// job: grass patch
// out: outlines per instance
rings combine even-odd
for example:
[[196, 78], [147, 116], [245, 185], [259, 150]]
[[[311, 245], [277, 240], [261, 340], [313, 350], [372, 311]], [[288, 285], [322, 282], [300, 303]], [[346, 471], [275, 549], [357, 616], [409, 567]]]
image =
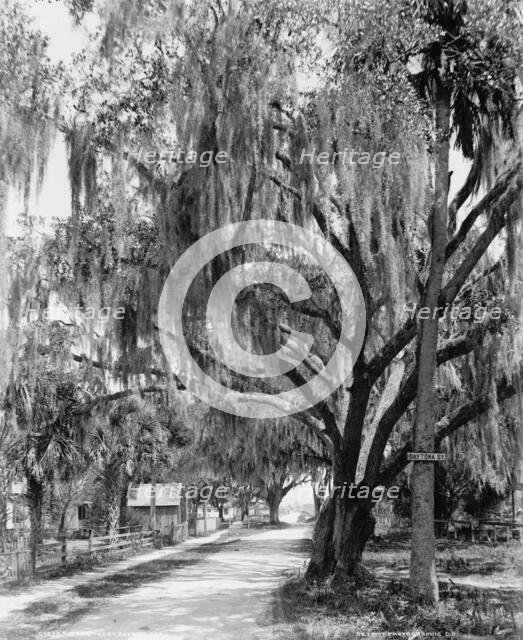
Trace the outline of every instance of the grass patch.
[[446, 633], [479, 636], [499, 634], [507, 638], [517, 638], [515, 616], [522, 603], [520, 595], [495, 590], [487, 592], [474, 589], [442, 588], [440, 602], [436, 608], [421, 605], [411, 601], [406, 584], [392, 581], [359, 588], [349, 581], [333, 590], [328, 584], [309, 584], [299, 575], [286, 582], [280, 591], [278, 623], [271, 631], [275, 640], [347, 640], [365, 637], [367, 634], [380, 633], [382, 637], [398, 638], [397, 633], [405, 633], [407, 637], [418, 633], [426, 637], [443, 637]]
[[369, 543], [364, 553], [364, 565], [374, 573], [377, 582], [364, 587], [349, 581], [334, 589], [328, 584], [308, 584], [300, 574], [290, 575], [287, 583], [281, 588], [275, 608], [275, 616], [279, 623], [270, 630], [275, 640], [361, 640], [379, 632], [381, 638], [398, 638], [400, 633], [408, 637], [444, 637], [446, 633], [472, 637], [491, 636], [520, 639], [521, 630], [516, 630], [516, 617], [523, 605], [523, 596], [514, 589], [494, 589], [486, 580], [486, 589], [453, 584], [448, 578], [453, 575], [512, 575], [523, 568], [523, 556], [520, 544], [474, 544], [464, 541], [439, 541], [437, 548], [438, 574], [446, 574], [446, 581], [440, 584], [440, 602], [436, 608], [413, 602], [408, 589], [408, 577], [410, 557], [410, 534], [407, 532], [376, 538]]
[[[438, 572], [443, 572], [450, 575], [463, 576], [473, 574], [488, 575], [510, 571], [523, 572], [523, 556], [521, 544], [517, 541], [509, 543], [492, 543], [473, 544], [469, 541], [451, 540], [438, 540], [436, 547], [436, 560]], [[364, 553], [364, 564], [375, 573], [408, 571], [410, 560], [410, 533], [400, 533], [377, 538], [369, 542]]]
[[[276, 524], [270, 524], [268, 518], [265, 516], [250, 516], [248, 523], [248, 530], [252, 529], [261, 530], [259, 529], [270, 530], [274, 530], [290, 528], [296, 525], [282, 521]], [[247, 530], [247, 520], [243, 524], [243, 530]]]

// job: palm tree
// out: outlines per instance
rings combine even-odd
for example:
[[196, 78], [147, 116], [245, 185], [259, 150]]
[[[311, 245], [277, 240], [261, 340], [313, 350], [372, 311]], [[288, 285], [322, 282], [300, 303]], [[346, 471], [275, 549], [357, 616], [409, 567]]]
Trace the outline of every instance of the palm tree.
[[[455, 212], [448, 212], [450, 136], [455, 133], [457, 145], [466, 157], [475, 158], [487, 124], [490, 131], [504, 128], [506, 133], [511, 134], [511, 119], [514, 112], [514, 70], [499, 62], [504, 50], [499, 42], [490, 42], [486, 51], [480, 51], [479, 35], [475, 37], [463, 27], [468, 5], [462, 0], [443, 2], [439, 0], [416, 0], [414, 7], [421, 11], [428, 24], [435, 25], [441, 35], [424, 51], [423, 70], [418, 79], [418, 89], [434, 108], [435, 136], [434, 160], [435, 168], [434, 204], [432, 209], [429, 271], [424, 290], [421, 306], [430, 310], [428, 317], [420, 320], [418, 351], [418, 394], [413, 443], [415, 451], [433, 452], [435, 442], [435, 404], [434, 381], [437, 364], [438, 329], [438, 315], [436, 311], [441, 293], [445, 268], [448, 227], [452, 232], [455, 227]], [[412, 478], [412, 504], [411, 588], [415, 596], [435, 602], [439, 599], [435, 565], [434, 513], [434, 463], [418, 461], [414, 463]], [[481, 171], [474, 176], [478, 181], [481, 177]]]
[[154, 474], [158, 462], [168, 451], [168, 432], [160, 421], [157, 412], [138, 397], [133, 396], [113, 406], [106, 420], [100, 421], [92, 434], [90, 446], [90, 454], [94, 461], [104, 501], [104, 515], [109, 534], [114, 537], [117, 532], [121, 517], [122, 496], [126, 494], [130, 482], [136, 477], [142, 477], [147, 472]]
[[77, 472], [82, 463], [82, 452], [81, 443], [83, 435], [82, 421], [77, 416], [77, 409], [80, 403], [80, 389], [71, 374], [50, 369], [34, 372], [30, 375], [23, 371], [8, 396], [7, 402], [16, 431], [16, 437], [8, 452], [17, 469], [25, 477], [27, 484], [27, 499], [30, 512], [31, 566], [33, 573], [36, 565], [37, 545], [42, 543], [43, 534], [42, 529], [44, 502], [46, 490], [51, 483], [61, 480], [68, 480]]

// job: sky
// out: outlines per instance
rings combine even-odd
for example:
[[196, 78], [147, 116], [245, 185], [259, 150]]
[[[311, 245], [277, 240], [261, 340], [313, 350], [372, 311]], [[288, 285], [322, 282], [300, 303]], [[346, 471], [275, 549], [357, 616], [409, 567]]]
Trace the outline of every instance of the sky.
[[[80, 27], [75, 26], [72, 17], [60, 0], [53, 1], [41, 0], [22, 0], [28, 12], [34, 19], [36, 26], [49, 37], [49, 56], [53, 62], [70, 62], [74, 54], [87, 44], [89, 30], [93, 30], [97, 25], [98, 20], [95, 14], [89, 14], [84, 20], [84, 24]], [[71, 215], [71, 195], [68, 176], [67, 151], [63, 134], [58, 133], [51, 150], [41, 191], [37, 194], [33, 184], [29, 206], [29, 214], [40, 217], [49, 222], [54, 217], [65, 218]], [[453, 173], [449, 195], [451, 199], [465, 180], [469, 165], [458, 151], [451, 150], [450, 165]], [[13, 187], [8, 194], [7, 209], [7, 235], [17, 235], [16, 219], [23, 210], [21, 193], [16, 192]], [[305, 89], [310, 83], [310, 79], [302, 75], [298, 79], [299, 84]]]
[[[37, 27], [49, 37], [49, 47], [48, 52], [52, 62], [57, 63], [61, 60], [66, 63], [71, 61], [72, 56], [87, 44], [87, 32], [85, 28], [76, 28], [68, 11], [60, 1], [34, 0], [21, 0], [27, 9], [28, 14], [33, 17]], [[68, 177], [67, 150], [63, 134], [58, 133], [51, 150], [41, 191], [38, 195], [33, 183], [29, 205], [29, 214], [49, 220], [54, 217], [65, 218], [71, 215], [71, 195]], [[7, 219], [6, 230], [8, 235], [17, 235], [16, 219], [23, 210], [22, 194], [11, 187], [7, 202]], [[94, 27], [94, 15], [87, 25]]]

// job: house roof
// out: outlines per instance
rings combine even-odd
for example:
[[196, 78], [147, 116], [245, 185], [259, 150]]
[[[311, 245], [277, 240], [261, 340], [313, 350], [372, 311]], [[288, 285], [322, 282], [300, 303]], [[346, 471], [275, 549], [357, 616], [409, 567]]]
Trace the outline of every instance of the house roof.
[[[156, 497], [155, 502], [156, 506], [179, 506], [182, 486], [182, 483], [158, 483], [155, 485], [156, 491]], [[153, 489], [153, 485], [143, 483], [137, 486], [129, 486], [127, 494], [127, 505], [130, 507], [149, 507], [151, 503], [151, 497]]]

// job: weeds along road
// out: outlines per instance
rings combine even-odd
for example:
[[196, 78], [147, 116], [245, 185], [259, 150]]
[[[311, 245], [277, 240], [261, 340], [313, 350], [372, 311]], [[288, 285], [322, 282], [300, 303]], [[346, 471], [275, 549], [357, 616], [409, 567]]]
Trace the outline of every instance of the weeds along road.
[[36, 602], [24, 614], [32, 620], [18, 625], [12, 637], [21, 638], [53, 638], [66, 640], [103, 639], [154, 640], [158, 639], [199, 640], [214, 638], [221, 640], [245, 640], [270, 637], [270, 626], [274, 619], [275, 596], [285, 571], [302, 567], [306, 559], [303, 540], [310, 537], [310, 526], [285, 526], [280, 529], [261, 530], [226, 544], [205, 545], [151, 562], [136, 565], [122, 572], [77, 586], [58, 600]]

